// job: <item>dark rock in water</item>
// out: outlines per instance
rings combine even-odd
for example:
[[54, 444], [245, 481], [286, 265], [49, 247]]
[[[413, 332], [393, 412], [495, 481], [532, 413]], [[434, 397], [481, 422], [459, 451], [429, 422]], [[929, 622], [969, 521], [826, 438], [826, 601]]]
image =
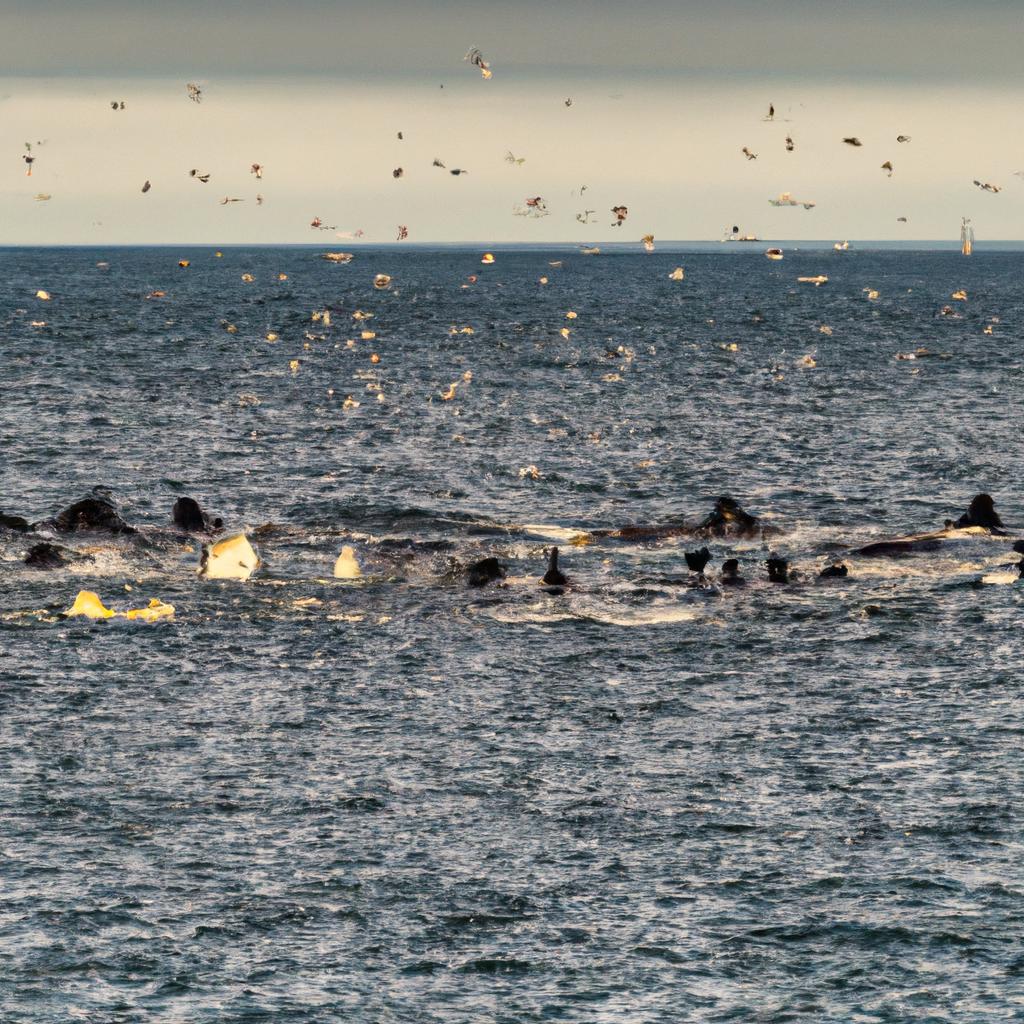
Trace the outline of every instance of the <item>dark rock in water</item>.
[[701, 575], [712, 555], [706, 546], [697, 551], [684, 553], [686, 562], [689, 569], [693, 572]]
[[75, 503], [59, 513], [50, 523], [58, 532], [103, 531], [113, 533], [133, 533], [137, 531], [125, 522], [111, 503], [102, 498], [92, 497]]
[[467, 578], [470, 586], [482, 586], [499, 579], [503, 579], [507, 574], [505, 569], [499, 562], [497, 558], [489, 557], [473, 563], [467, 567]]
[[1012, 550], [1015, 552], [1024, 554], [1024, 540], [1018, 540], [1013, 543]]
[[0, 528], [23, 533], [31, 531], [31, 524], [26, 520], [19, 516], [13, 516], [0, 512]]
[[196, 500], [188, 496], [177, 499], [172, 509], [172, 518], [175, 525], [184, 531], [192, 533], [207, 532], [211, 529], [209, 518], [203, 511]]
[[840, 578], [847, 577], [849, 571], [847, 566], [841, 562], [825, 567], [819, 574], [819, 578]]
[[542, 579], [543, 584], [555, 587], [561, 587], [567, 583], [567, 578], [560, 570], [558, 566], [558, 558], [559, 552], [557, 547], [553, 547], [550, 552], [548, 567], [546, 572]]
[[729, 536], [742, 537], [756, 534], [760, 527], [759, 520], [743, 510], [735, 500], [727, 496], [722, 496], [716, 501], [713, 511], [697, 526], [697, 532], [712, 536], [722, 537]]
[[24, 564], [38, 568], [57, 568], [67, 564], [69, 559], [64, 556], [69, 552], [65, 549], [48, 542], [42, 542], [35, 545], [28, 551], [24, 560]]
[[785, 583], [789, 582], [789, 564], [787, 560], [776, 556], [769, 556], [766, 560], [769, 582]]
[[974, 526], [986, 528], [996, 532], [1001, 532], [1003, 527], [1001, 519], [995, 510], [993, 498], [989, 494], [982, 493], [975, 496], [972, 500], [967, 511], [956, 521], [955, 526], [961, 528]]

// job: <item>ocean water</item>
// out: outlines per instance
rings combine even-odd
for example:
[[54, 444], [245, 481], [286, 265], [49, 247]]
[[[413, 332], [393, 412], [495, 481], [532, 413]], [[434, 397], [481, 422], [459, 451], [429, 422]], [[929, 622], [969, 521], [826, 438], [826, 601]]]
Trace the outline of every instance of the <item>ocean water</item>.
[[[874, 538], [936, 528], [986, 490], [1011, 528], [1024, 522], [1018, 467], [1024, 395], [1022, 256], [1013, 252], [791, 251], [776, 264], [741, 246], [694, 252], [499, 251], [487, 267], [476, 250], [360, 249], [347, 267], [295, 248], [0, 250], [0, 510], [39, 521], [103, 486], [140, 535], [51, 537], [83, 556], [64, 569], [38, 570], [21, 563], [34, 538], [0, 530], [0, 1014], [4, 1022], [666, 1022], [993, 1022], [1024, 1016], [1021, 585], [971, 585], [1015, 557], [1006, 538], [966, 537], [900, 560], [848, 555]], [[687, 586], [688, 538], [572, 544], [589, 529], [700, 518], [726, 493], [773, 528], [768, 540], [712, 541], [713, 565], [737, 556], [749, 585], [738, 589]], [[184, 493], [254, 538], [264, 565], [249, 582], [200, 580], [198, 544], [170, 529], [170, 505]], [[177, 608], [172, 622], [90, 621], [59, 616], [84, 588], [122, 609], [159, 597]], [[494, 554], [510, 568], [508, 586], [470, 589], [455, 567]], [[560, 597], [536, 586], [553, 542], [574, 585]], [[762, 562], [771, 548], [803, 570], [803, 583], [769, 585]], [[341, 544], [354, 546], [365, 576], [351, 583], [330, 577]], [[818, 580], [817, 571], [839, 557], [851, 567], [847, 579]], [[822, 288], [795, 280], [826, 273]]]

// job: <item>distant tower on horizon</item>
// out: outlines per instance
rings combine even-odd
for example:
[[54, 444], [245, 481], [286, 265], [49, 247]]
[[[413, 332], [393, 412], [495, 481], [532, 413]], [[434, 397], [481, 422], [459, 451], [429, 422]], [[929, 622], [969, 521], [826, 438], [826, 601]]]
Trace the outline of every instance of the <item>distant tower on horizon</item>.
[[963, 256], [969, 256], [972, 254], [974, 241], [974, 231], [970, 219], [962, 216], [961, 240], [962, 246], [961, 251]]

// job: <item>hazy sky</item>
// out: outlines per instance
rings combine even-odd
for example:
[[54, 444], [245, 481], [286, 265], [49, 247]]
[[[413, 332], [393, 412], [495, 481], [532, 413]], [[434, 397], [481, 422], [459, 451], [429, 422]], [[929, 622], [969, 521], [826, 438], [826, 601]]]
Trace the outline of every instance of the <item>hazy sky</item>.
[[[408, 224], [410, 241], [633, 240], [650, 231], [661, 239], [713, 239], [734, 223], [765, 238], [954, 238], [962, 215], [972, 216], [980, 239], [1024, 238], [1024, 141], [1019, 130], [1024, 67], [1018, 55], [1020, 3], [870, 2], [566, 3], [366, 2], [62, 2], [0, 0], [0, 136], [5, 154], [0, 182], [0, 243], [231, 242], [318, 242], [343, 249], [332, 233], [308, 228], [314, 215], [343, 232], [364, 228], [367, 241], [394, 241], [397, 224]], [[814, 210], [771, 208], [766, 200], [785, 190], [819, 204]], [[552, 212], [538, 221], [514, 216], [513, 207], [539, 194]], [[461, 58], [471, 45], [480, 46], [494, 68], [489, 82]], [[623, 228], [611, 228], [610, 207], [623, 203], [631, 211]], [[435, 156], [470, 173], [456, 178], [430, 165]], [[197, 106], [185, 94], [188, 80], [202, 84], [205, 99]], [[30, 178], [21, 157], [27, 140], [37, 158]], [[975, 188], [974, 177], [1005, 187], [995, 196]], [[580, 225], [574, 215], [596, 209], [596, 224]], [[192, 167], [212, 175], [205, 185], [187, 176]], [[247, 173], [253, 161], [266, 167], [262, 182]], [[847, 134], [860, 137], [863, 148], [842, 145]], [[776, 107], [776, 122], [763, 122], [769, 101]], [[887, 159], [896, 165], [892, 179], [879, 166]], [[246, 201], [221, 207], [224, 195]], [[506, 163], [509, 149], [525, 163]]]

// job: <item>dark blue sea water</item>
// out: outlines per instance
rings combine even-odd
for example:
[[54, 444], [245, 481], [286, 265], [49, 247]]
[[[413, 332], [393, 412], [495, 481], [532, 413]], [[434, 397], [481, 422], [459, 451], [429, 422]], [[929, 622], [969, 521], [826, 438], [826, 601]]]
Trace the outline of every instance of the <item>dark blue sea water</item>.
[[[1019, 460], [1024, 393], [1022, 254], [789, 251], [782, 263], [724, 246], [698, 254], [499, 250], [491, 267], [475, 251], [359, 250], [349, 266], [330, 266], [309, 249], [0, 250], [0, 509], [38, 521], [102, 485], [141, 535], [50, 537], [88, 557], [52, 571], [21, 564], [33, 538], [0, 530], [0, 1020], [7, 1022], [672, 1022], [993, 1022], [1024, 1016], [1024, 867], [1020, 585], [970, 585], [1012, 559], [1009, 540], [974, 536], [898, 560], [848, 557], [848, 549], [881, 536], [935, 528], [988, 490], [1007, 524], [1024, 526]], [[712, 542], [713, 566], [737, 556], [750, 584], [738, 590], [686, 587], [685, 538], [571, 544], [586, 529], [701, 517], [726, 493], [779, 532], [768, 541]], [[168, 529], [171, 504], [184, 493], [254, 537], [264, 565], [249, 582], [200, 580], [198, 546]], [[159, 597], [177, 608], [172, 622], [60, 618], [83, 588], [122, 609]], [[509, 565], [510, 585], [473, 590], [451, 568], [489, 554]], [[552, 542], [575, 586], [559, 597], [536, 586]], [[762, 564], [769, 545], [805, 572], [805, 583], [769, 585]], [[356, 583], [330, 577], [341, 544], [353, 545], [366, 575]], [[820, 567], [845, 555], [850, 577], [819, 582]]]

